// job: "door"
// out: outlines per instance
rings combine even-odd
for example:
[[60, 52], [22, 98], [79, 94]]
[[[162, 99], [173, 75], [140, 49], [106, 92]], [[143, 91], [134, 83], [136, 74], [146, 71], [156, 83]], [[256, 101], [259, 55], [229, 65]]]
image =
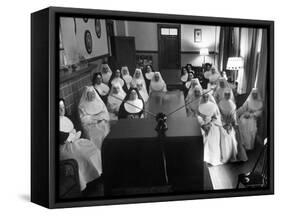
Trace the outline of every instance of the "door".
[[179, 69], [180, 67], [180, 37], [180, 25], [164, 24], [159, 24], [158, 27], [158, 37], [159, 57], [159, 66], [160, 70], [163, 69]]

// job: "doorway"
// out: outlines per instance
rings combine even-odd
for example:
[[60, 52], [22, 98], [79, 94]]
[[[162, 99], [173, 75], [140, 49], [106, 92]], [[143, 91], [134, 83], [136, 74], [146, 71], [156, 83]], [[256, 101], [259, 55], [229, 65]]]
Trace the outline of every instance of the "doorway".
[[160, 70], [165, 69], [179, 69], [181, 64], [180, 63], [180, 58], [181, 34], [180, 29], [181, 31], [180, 25], [170, 24], [158, 24], [158, 48], [159, 64], [159, 68]]

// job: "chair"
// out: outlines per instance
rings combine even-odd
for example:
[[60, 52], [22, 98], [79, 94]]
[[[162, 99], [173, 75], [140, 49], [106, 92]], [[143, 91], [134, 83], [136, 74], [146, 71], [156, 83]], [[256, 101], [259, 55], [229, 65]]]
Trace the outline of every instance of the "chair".
[[73, 159], [66, 159], [68, 160], [64, 160], [60, 161], [60, 165], [59, 182], [59, 196], [61, 199], [70, 198], [76, 198], [81, 196], [80, 183], [78, 171], [78, 163]]
[[[264, 145], [253, 168], [251, 172], [247, 173], [239, 174], [238, 176], [238, 180], [237, 184], [236, 189], [238, 189], [240, 184], [244, 185], [247, 189], [248, 188], [265, 187], [267, 184], [267, 148], [268, 146], [267, 141], [267, 137], [264, 141]], [[260, 167], [260, 170], [257, 169]]]

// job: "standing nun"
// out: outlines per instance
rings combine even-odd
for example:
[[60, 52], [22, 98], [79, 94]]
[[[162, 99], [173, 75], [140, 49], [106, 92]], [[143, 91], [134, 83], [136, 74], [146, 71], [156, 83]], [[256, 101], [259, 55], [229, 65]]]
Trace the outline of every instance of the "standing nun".
[[108, 85], [102, 82], [103, 81], [102, 74], [98, 72], [99, 73], [94, 73], [92, 80], [92, 84], [94, 87], [96, 91], [99, 95], [105, 104], [107, 103], [107, 97], [109, 93], [110, 89], [109, 89]]
[[108, 102], [107, 105], [110, 117], [110, 120], [118, 120], [118, 115], [120, 106], [126, 95], [126, 94], [122, 88], [120, 84], [121, 83], [114, 83], [111, 88], [108, 98]]
[[228, 90], [224, 91], [224, 96], [220, 101], [218, 105], [221, 112], [221, 117], [223, 128], [221, 128], [221, 136], [222, 140], [221, 142], [222, 158], [222, 162], [225, 163], [231, 161], [229, 162], [234, 162], [238, 160], [238, 143], [236, 139], [236, 137], [235, 128], [237, 124], [236, 115], [236, 107], [235, 103], [231, 100], [231, 93], [230, 89], [226, 89]]
[[198, 117], [199, 125], [200, 123], [204, 142], [204, 161], [214, 166], [222, 164], [221, 158], [222, 154], [221, 149], [221, 131], [220, 127], [222, 127], [221, 119], [219, 109], [216, 103], [212, 102], [213, 100], [209, 99], [212, 97], [206, 90], [203, 93], [202, 97], [201, 97], [198, 109]]
[[243, 105], [237, 110], [239, 130], [241, 137], [241, 141], [244, 146], [246, 150], [250, 150], [254, 149], [255, 140], [257, 131], [257, 118], [262, 114], [263, 104], [262, 100], [260, 96], [257, 88], [253, 88], [249, 96]]
[[81, 132], [76, 132], [76, 131], [72, 122], [69, 118], [65, 116], [65, 106], [64, 101], [62, 98], [59, 103], [60, 123], [60, 160], [73, 159], [77, 161], [78, 165], [78, 171], [80, 183], [80, 187], [81, 191], [85, 189], [87, 183], [99, 178], [102, 172], [101, 159], [101, 152], [94, 143], [87, 139], [80, 138]]
[[230, 92], [230, 98], [235, 104], [235, 101], [233, 93], [231, 88], [229, 84], [225, 78], [224, 77], [220, 77], [218, 80], [218, 85], [214, 93], [214, 97], [217, 103], [218, 103], [224, 98], [224, 94], [226, 90], [227, 91]]
[[84, 91], [81, 97], [80, 102], [78, 107], [79, 113], [80, 118], [84, 132], [87, 138], [89, 139], [96, 144], [99, 149], [101, 149], [102, 143], [104, 139], [107, 135], [109, 132], [109, 114], [105, 105], [95, 90], [94, 87], [90, 86], [86, 86]]
[[102, 64], [101, 66], [102, 78], [103, 82], [108, 85], [110, 79], [112, 75], [112, 72], [108, 64]]
[[128, 90], [125, 80], [123, 78], [121, 73], [119, 69], [118, 69], [114, 72], [116, 73], [113, 73], [109, 81], [109, 86], [111, 90], [111, 86], [115, 83], [119, 83], [125, 92], [129, 91]]
[[132, 76], [130, 75], [129, 70], [127, 66], [123, 66], [121, 69], [121, 74], [126, 83], [127, 87], [128, 90], [130, 88], [130, 84], [132, 80]]
[[146, 87], [146, 89], [149, 89], [150, 83], [151, 80], [154, 74], [154, 70], [152, 66], [153, 65], [146, 65], [144, 69], [144, 76]]
[[144, 102], [137, 88], [130, 88], [130, 89], [123, 101], [120, 107], [119, 112], [118, 118], [121, 119], [128, 119], [143, 118], [144, 106]]
[[151, 93], [152, 92], [167, 92], [167, 89], [166, 84], [162, 77], [160, 72], [155, 72], [150, 84], [150, 88], [149, 92]]

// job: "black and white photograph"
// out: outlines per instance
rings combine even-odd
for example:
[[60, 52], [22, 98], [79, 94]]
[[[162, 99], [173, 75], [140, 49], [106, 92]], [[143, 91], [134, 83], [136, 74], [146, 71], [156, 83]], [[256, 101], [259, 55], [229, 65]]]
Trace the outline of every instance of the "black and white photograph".
[[58, 199], [64, 201], [76, 199], [85, 200], [96, 199], [164, 196], [188, 194], [254, 190], [259, 191], [269, 188], [269, 144], [273, 139], [268, 132], [269, 124], [269, 96], [268, 91], [269, 75], [269, 35], [268, 28], [234, 25], [210, 25], [194, 23], [156, 22], [71, 16], [60, 16], [59, 21], [59, 31], [57, 35], [59, 42], [59, 65], [59, 99], [56, 106], [59, 111], [59, 142], [56, 149], [59, 158], [56, 165], [60, 176], [57, 180]]

